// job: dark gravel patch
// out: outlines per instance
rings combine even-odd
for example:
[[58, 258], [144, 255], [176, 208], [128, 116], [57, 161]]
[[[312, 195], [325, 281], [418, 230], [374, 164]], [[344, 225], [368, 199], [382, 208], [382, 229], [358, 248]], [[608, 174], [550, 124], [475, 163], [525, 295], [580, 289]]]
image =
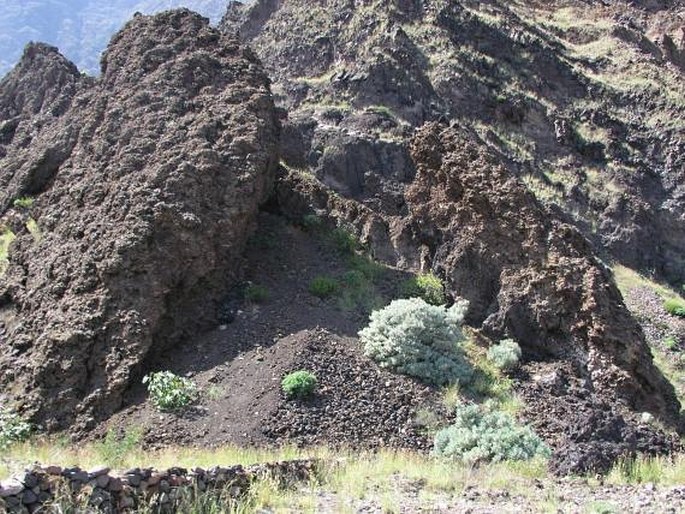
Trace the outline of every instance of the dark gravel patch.
[[376, 364], [363, 356], [357, 340], [349, 338], [340, 338], [322, 330], [299, 333], [292, 337], [300, 340], [297, 346], [304, 349], [293, 364], [293, 370], [306, 369], [315, 373], [319, 381], [318, 391], [313, 397], [303, 400], [286, 400], [282, 392], [280, 406], [265, 425], [264, 434], [277, 442], [295, 441], [300, 444], [310, 445], [324, 443], [331, 445], [363, 448], [386, 447], [426, 450], [432, 446], [432, 438], [422, 433], [421, 427], [415, 421], [418, 410], [431, 405], [436, 411], [440, 411], [435, 390], [409, 378], [380, 369]]

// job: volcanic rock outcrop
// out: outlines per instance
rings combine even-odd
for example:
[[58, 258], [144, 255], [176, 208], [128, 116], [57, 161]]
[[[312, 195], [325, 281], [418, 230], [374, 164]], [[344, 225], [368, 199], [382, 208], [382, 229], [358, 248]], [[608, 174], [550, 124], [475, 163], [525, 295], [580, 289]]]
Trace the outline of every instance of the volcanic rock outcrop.
[[680, 61], [685, 13], [681, 2], [563, 2], [527, 3], [426, 0], [331, 0], [313, 3], [307, 0], [257, 0], [249, 3], [231, 2], [221, 28], [238, 35], [255, 49], [273, 80], [275, 97], [289, 112], [284, 128], [284, 160], [293, 167], [309, 167], [325, 185], [378, 211], [405, 213], [402, 190], [416, 173], [406, 148], [414, 130], [427, 121], [456, 120], [477, 130], [484, 143], [503, 158], [540, 201], [560, 208], [567, 222], [576, 226], [605, 256], [628, 266], [648, 270], [678, 286], [685, 280], [685, 211], [682, 188], [684, 172], [685, 112], [682, 93], [683, 71]]
[[[0, 391], [49, 430], [73, 425], [88, 428], [120, 407], [122, 394], [150, 352], [163, 352], [215, 314], [215, 302], [235, 280], [244, 244], [252, 229], [258, 207], [270, 192], [277, 156], [279, 126], [265, 73], [255, 56], [235, 39], [210, 27], [208, 20], [185, 9], [152, 16], [136, 16], [113, 39], [102, 60], [102, 76], [96, 80], [84, 78], [54, 49], [41, 45], [30, 45], [18, 67], [0, 84], [0, 121], [2, 140], [0, 213], [19, 236], [10, 248], [8, 271], [0, 280]], [[11, 201], [25, 195], [36, 195], [30, 210], [31, 231], [10, 221], [28, 218]]]
[[673, 388], [655, 366], [642, 330], [626, 308], [607, 268], [593, 255], [591, 246], [576, 229], [559, 221], [539, 204], [525, 186], [465, 131], [432, 123], [420, 129], [412, 142], [411, 151], [417, 166], [417, 176], [407, 191], [407, 200], [418, 241], [432, 250], [435, 268], [445, 277], [452, 294], [470, 300], [468, 320], [493, 337], [511, 336], [519, 341], [528, 359], [572, 362], [572, 376], [581, 377], [587, 392], [609, 400], [608, 405], [622, 404], [634, 410], [651, 412], [677, 426], [680, 407]]

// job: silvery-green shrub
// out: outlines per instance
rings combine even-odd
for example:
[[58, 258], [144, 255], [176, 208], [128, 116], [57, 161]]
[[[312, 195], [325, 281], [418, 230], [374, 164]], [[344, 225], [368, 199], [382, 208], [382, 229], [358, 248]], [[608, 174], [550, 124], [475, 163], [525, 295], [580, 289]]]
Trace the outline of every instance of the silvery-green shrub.
[[498, 368], [502, 370], [507, 370], [515, 368], [521, 359], [522, 353], [520, 346], [513, 339], [504, 339], [497, 344], [490, 347], [487, 353], [487, 358]]
[[460, 327], [468, 306], [468, 301], [461, 300], [450, 307], [431, 305], [419, 298], [396, 300], [383, 309], [375, 311], [371, 314], [369, 325], [358, 334], [364, 346], [364, 354], [375, 361], [382, 367], [388, 368], [400, 373], [416, 377], [429, 383], [440, 385], [458, 382], [464, 384], [471, 380], [473, 371], [460, 345], [465, 339]]
[[455, 422], [450, 426], [439, 431], [435, 436], [433, 454], [437, 456], [450, 458], [468, 463], [526, 460], [536, 457], [549, 457], [551, 452], [549, 448], [534, 432], [530, 427], [519, 425], [511, 415], [497, 410], [493, 402], [487, 402], [483, 406], [475, 405], [457, 405]]

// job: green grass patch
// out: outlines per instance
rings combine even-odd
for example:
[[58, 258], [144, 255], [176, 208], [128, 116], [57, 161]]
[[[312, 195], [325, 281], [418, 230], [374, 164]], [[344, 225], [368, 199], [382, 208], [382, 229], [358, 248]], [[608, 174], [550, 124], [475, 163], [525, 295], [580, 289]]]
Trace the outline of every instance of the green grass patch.
[[346, 255], [351, 255], [362, 247], [356, 237], [344, 228], [339, 227], [332, 230], [328, 236], [328, 238], [333, 247], [341, 254]]
[[614, 277], [617, 285], [623, 296], [627, 297], [630, 291], [637, 288], [645, 288], [649, 289], [659, 296], [663, 300], [676, 299], [685, 304], [685, 299], [682, 298], [679, 293], [668, 286], [657, 282], [646, 277], [631, 269], [621, 265], [615, 265], [613, 268]]
[[685, 455], [680, 454], [673, 457], [662, 456], [652, 457], [627, 458], [619, 460], [614, 466], [608, 475], [606, 481], [610, 483], [621, 484], [630, 484], [649, 483], [669, 485], [681, 484], [685, 483]]
[[33, 206], [34, 200], [32, 197], [27, 196], [25, 197], [21, 197], [14, 200], [13, 205], [16, 208], [20, 208], [27, 209]]
[[444, 285], [440, 278], [431, 272], [420, 274], [405, 281], [400, 288], [400, 295], [405, 298], [417, 297], [423, 299], [428, 303], [434, 305], [441, 305], [445, 304], [447, 300]]
[[255, 303], [262, 303], [266, 302], [269, 298], [269, 290], [265, 286], [253, 284], [249, 284], [245, 289], [244, 294], [245, 299], [250, 302]]
[[398, 117], [391, 108], [384, 105], [372, 105], [365, 108], [366, 112], [383, 116], [388, 118], [395, 119]]
[[669, 351], [677, 351], [679, 347], [678, 341], [673, 336], [669, 336], [664, 339], [662, 343]]
[[499, 401], [501, 409], [507, 411], [516, 410], [520, 403], [513, 394], [513, 381], [504, 375], [494, 362], [487, 358], [487, 350], [470, 340], [469, 340], [462, 346], [474, 368], [474, 376], [468, 388], [464, 393], [480, 401], [490, 398]]
[[316, 389], [318, 381], [316, 377], [312, 372], [305, 370], [300, 370], [287, 374], [282, 380], [281, 387], [286, 396], [290, 399], [298, 398], [300, 399], [308, 397], [312, 395]]
[[109, 429], [104, 439], [94, 444], [93, 449], [95, 453], [102, 462], [105, 462], [112, 466], [116, 467], [125, 465], [127, 455], [135, 451], [139, 451], [142, 437], [142, 429], [139, 427], [135, 427], [120, 435], [113, 429]]
[[327, 276], [316, 276], [309, 284], [308, 288], [310, 293], [322, 299], [325, 299], [331, 297], [339, 291], [340, 286], [338, 282], [335, 278]]
[[664, 308], [669, 314], [680, 317], [685, 317], [685, 302], [680, 298], [670, 298], [664, 301]]

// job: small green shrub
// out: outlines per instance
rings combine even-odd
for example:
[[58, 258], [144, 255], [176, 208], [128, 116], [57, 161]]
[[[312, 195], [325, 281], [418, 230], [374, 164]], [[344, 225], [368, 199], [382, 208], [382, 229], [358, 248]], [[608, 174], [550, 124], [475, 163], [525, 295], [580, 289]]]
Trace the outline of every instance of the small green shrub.
[[179, 410], [189, 405], [196, 399], [197, 391], [195, 384], [191, 380], [176, 375], [169, 371], [162, 371], [146, 375], [143, 379], [143, 384], [147, 384], [147, 389], [154, 405], [161, 411], [172, 411]]
[[268, 300], [269, 296], [269, 290], [264, 286], [251, 284], [246, 287], [244, 294], [245, 300], [255, 303], [262, 303]]
[[497, 344], [492, 346], [487, 353], [487, 357], [495, 366], [501, 370], [509, 370], [514, 368], [518, 365], [522, 355], [521, 347], [513, 339], [504, 339]]
[[140, 445], [142, 434], [142, 430], [138, 427], [128, 430], [120, 437], [114, 429], [110, 428], [102, 441], [93, 446], [100, 460], [104, 463], [110, 466], [119, 466], [123, 464], [126, 457], [137, 449]]
[[26, 209], [30, 208], [33, 204], [34, 203], [34, 199], [30, 197], [26, 196], [28, 197], [21, 197], [14, 200], [13, 205], [16, 208], [22, 208]]
[[303, 216], [302, 221], [302, 225], [305, 230], [312, 233], [316, 233], [324, 228], [324, 223], [323, 219], [319, 216], [315, 214], [308, 214]]
[[433, 305], [442, 305], [446, 303], [446, 297], [442, 281], [434, 273], [428, 273], [424, 274], [420, 274], [415, 277], [409, 279], [403, 284], [401, 293], [403, 297], [419, 297], [423, 299], [427, 302]]
[[675, 351], [677, 350], [679, 345], [678, 342], [675, 337], [671, 336], [667, 336], [662, 342], [665, 347], [669, 350], [671, 351]]
[[0, 450], [4, 450], [12, 444], [16, 442], [21, 442], [27, 440], [31, 434], [32, 428], [31, 424], [25, 421], [15, 412], [7, 408], [0, 407]]
[[358, 241], [355, 236], [345, 229], [343, 228], [336, 228], [329, 234], [329, 239], [338, 252], [345, 255], [353, 254], [360, 246]]
[[318, 297], [324, 299], [330, 297], [338, 291], [339, 285], [335, 279], [325, 276], [317, 276], [309, 283], [309, 292]]
[[304, 398], [310, 396], [315, 391], [317, 384], [317, 380], [314, 374], [305, 370], [300, 370], [288, 374], [284, 377], [281, 383], [282, 389], [288, 398]]
[[519, 425], [512, 416], [496, 409], [494, 402], [486, 402], [483, 406], [473, 405], [461, 405], [456, 408], [455, 422], [450, 426], [439, 431], [435, 436], [433, 454], [469, 463], [528, 460], [535, 457], [550, 457], [550, 450], [531, 428]]
[[424, 380], [437, 385], [443, 385], [456, 382], [467, 383], [471, 380], [473, 371], [460, 345], [465, 339], [460, 328], [468, 305], [467, 301], [460, 301], [450, 308], [431, 305], [419, 298], [396, 300], [386, 307], [371, 314], [369, 325], [358, 333], [364, 346], [364, 353], [383, 367]]
[[669, 314], [674, 315], [680, 317], [685, 317], [685, 303], [681, 300], [677, 298], [668, 298], [664, 303], [664, 308]]
[[349, 267], [354, 271], [357, 271], [363, 274], [367, 279], [372, 281], [382, 276], [386, 269], [383, 265], [375, 261], [368, 256], [355, 253], [349, 256], [348, 263]]

